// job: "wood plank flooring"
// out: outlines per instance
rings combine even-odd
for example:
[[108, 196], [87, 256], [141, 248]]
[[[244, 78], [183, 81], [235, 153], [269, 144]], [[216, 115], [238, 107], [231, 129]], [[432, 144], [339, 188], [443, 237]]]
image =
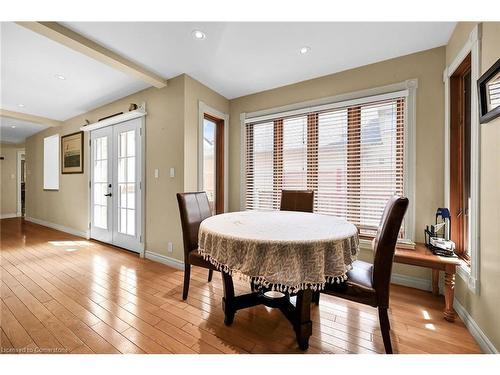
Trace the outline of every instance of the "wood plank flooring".
[[[214, 274], [213, 282], [207, 283], [207, 270], [193, 268], [189, 299], [185, 302], [181, 300], [183, 272], [139, 257], [134, 254], [95, 241], [90, 241], [15, 218], [1, 220], [0, 275], [0, 353], [301, 353], [297, 346], [292, 328], [279, 311], [260, 306], [237, 312], [234, 324], [230, 327], [224, 326], [221, 306], [222, 288], [220, 274]], [[480, 349], [460, 319], [451, 324], [442, 318], [443, 300], [426, 292], [399, 286], [392, 286], [390, 315], [394, 350], [398, 353], [479, 353]], [[322, 294], [320, 306], [312, 306], [313, 333], [307, 353], [383, 353], [383, 345], [375, 309], [327, 296]], [[249, 286], [235, 279], [236, 293], [248, 292]]]

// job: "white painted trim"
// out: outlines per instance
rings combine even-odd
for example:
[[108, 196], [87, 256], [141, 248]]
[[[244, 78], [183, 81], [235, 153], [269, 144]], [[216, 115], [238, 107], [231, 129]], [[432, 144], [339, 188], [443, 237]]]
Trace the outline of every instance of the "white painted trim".
[[176, 269], [183, 270], [184, 270], [184, 262], [181, 261], [174, 258], [170, 257], [154, 252], [146, 250], [145, 253], [145, 258], [153, 261], [161, 263]]
[[431, 280], [427, 279], [414, 277], [401, 274], [397, 274], [393, 273], [391, 277], [391, 283], [395, 284], [414, 288], [427, 291], [432, 291], [432, 284]]
[[35, 218], [30, 217], [26, 217], [25, 220], [36, 224], [44, 226], [63, 232], [88, 239], [89, 239], [89, 232], [88, 230], [84, 231], [77, 230], [70, 227], [68, 227], [58, 224]]
[[450, 97], [449, 93], [450, 85], [450, 78], [469, 53], [471, 54], [471, 81], [472, 83], [471, 102], [471, 199], [469, 217], [469, 242], [468, 246], [470, 250], [471, 264], [470, 268], [464, 265], [460, 266], [457, 273], [466, 283], [469, 289], [475, 294], [480, 294], [480, 173], [480, 160], [481, 128], [479, 123], [477, 86], [475, 83], [479, 79], [481, 70], [480, 62], [481, 52], [481, 24], [477, 24], [471, 32], [467, 41], [450, 65], [446, 67], [443, 73], [443, 79], [445, 87], [445, 132], [444, 136], [445, 140], [445, 158], [444, 179], [445, 183], [444, 188], [445, 206], [450, 208], [450, 103]]
[[466, 326], [469, 331], [476, 341], [481, 348], [484, 353], [493, 354], [497, 354], [500, 352], [489, 339], [472, 317], [456, 298], [455, 298], [453, 307]]
[[246, 182], [246, 134], [245, 127], [246, 113], [241, 113], [240, 116], [240, 176], [240, 209], [241, 211], [245, 210], [246, 206], [246, 188], [245, 190]]
[[406, 195], [409, 199], [410, 203], [405, 218], [406, 238], [411, 242], [415, 242], [415, 201], [416, 179], [416, 93], [418, 86], [418, 79], [410, 79], [405, 81], [380, 87], [358, 91], [352, 93], [342, 94], [325, 98], [314, 100], [248, 113], [240, 113], [241, 132], [240, 137], [240, 169], [241, 173], [240, 186], [240, 210], [245, 210], [245, 191], [246, 173], [245, 158], [246, 142], [245, 127], [246, 123], [269, 116], [274, 116], [279, 113], [295, 111], [304, 112], [304, 107], [309, 109], [330, 107], [339, 103], [343, 106], [354, 100], [358, 103], [365, 101], [369, 98], [380, 97], [384, 95], [388, 95], [393, 98], [395, 94], [407, 96], [406, 105], [405, 145], [405, 162], [404, 183], [407, 188]]
[[25, 150], [18, 150], [17, 153], [17, 166], [16, 164], [17, 176], [16, 183], [17, 183], [16, 187], [17, 195], [16, 203], [17, 215], [18, 217], [22, 216], [22, 212], [21, 193], [21, 163], [23, 155], [25, 158]]
[[4, 219], [15, 218], [19, 216], [17, 213], [7, 213], [5, 214], [0, 214], [0, 219]]
[[262, 122], [276, 118], [276, 116], [285, 117], [303, 114], [313, 112], [317, 112], [358, 105], [368, 102], [379, 101], [402, 97], [407, 97], [409, 93], [408, 89], [393, 91], [381, 94], [368, 96], [355, 97], [352, 99], [339, 101], [335, 100], [329, 103], [311, 106], [303, 107], [296, 109], [283, 112], [277, 111], [274, 108], [271, 113], [255, 117], [253, 114], [247, 114], [245, 123], [251, 123]]
[[406, 117], [406, 125], [404, 129], [405, 145], [404, 149], [405, 157], [404, 183], [407, 188], [405, 194], [409, 200], [409, 205], [404, 219], [406, 232], [404, 237], [414, 243], [415, 239], [415, 214], [416, 210], [415, 207], [416, 203], [415, 199], [416, 183], [416, 114], [416, 91], [418, 87], [418, 80], [416, 79], [404, 81], [404, 84], [408, 87], [409, 94], [405, 103], [406, 107], [405, 115]]
[[137, 118], [146, 116], [147, 114], [144, 102], [139, 109], [132, 111], [127, 112], [98, 122], [81, 127], [80, 130], [87, 132], [113, 125], [130, 120]]
[[410, 79], [405, 81], [388, 85], [342, 94], [301, 102], [294, 103], [287, 105], [251, 112], [245, 114], [245, 119], [286, 112], [295, 110], [341, 102], [373, 96], [390, 93], [398, 91], [402, 91], [412, 87], [417, 87], [418, 81], [417, 79]]
[[204, 115], [207, 114], [220, 119], [224, 120], [224, 211], [228, 213], [229, 209], [228, 204], [229, 176], [229, 115], [218, 110], [208, 105], [202, 101], [198, 101], [198, 106], [198, 169], [197, 187], [199, 191], [203, 190], [203, 125]]

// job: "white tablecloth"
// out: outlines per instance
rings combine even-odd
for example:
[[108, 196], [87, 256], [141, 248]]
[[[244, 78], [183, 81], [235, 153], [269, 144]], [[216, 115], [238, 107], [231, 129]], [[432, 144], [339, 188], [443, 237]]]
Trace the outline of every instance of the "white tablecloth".
[[251, 280], [258, 285], [263, 285], [281, 291], [297, 292], [302, 289], [310, 288], [314, 290], [322, 289], [327, 282], [343, 281], [357, 257], [359, 249], [359, 240], [356, 227], [342, 219], [327, 215], [286, 211], [244, 211], [213, 216], [203, 221], [199, 230], [199, 253], [220, 270], [231, 274], [236, 273]]

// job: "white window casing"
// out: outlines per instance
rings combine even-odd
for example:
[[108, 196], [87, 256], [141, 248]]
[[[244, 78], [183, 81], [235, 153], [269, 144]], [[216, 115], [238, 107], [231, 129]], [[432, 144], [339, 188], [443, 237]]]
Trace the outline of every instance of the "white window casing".
[[405, 225], [406, 234], [405, 239], [409, 246], [414, 245], [415, 235], [415, 158], [415, 154], [416, 91], [418, 84], [417, 79], [413, 79], [390, 85], [336, 96], [269, 109], [251, 113], [244, 113], [240, 114], [241, 128], [241, 176], [240, 209], [245, 209], [246, 199], [246, 174], [246, 124], [265, 121], [278, 117], [284, 117], [351, 106], [383, 100], [388, 100], [400, 97], [405, 97], [404, 156], [404, 177], [405, 195], [410, 199], [410, 205], [406, 214]]
[[470, 179], [471, 192], [468, 247], [471, 263], [470, 267], [464, 262], [458, 269], [457, 273], [466, 283], [469, 289], [476, 294], [480, 294], [480, 284], [479, 280], [480, 272], [480, 158], [481, 126], [479, 122], [478, 106], [478, 95], [476, 82], [480, 77], [481, 68], [480, 64], [481, 48], [481, 24], [477, 24], [471, 32], [465, 44], [450, 65], [446, 67], [443, 73], [443, 79], [445, 87], [445, 157], [444, 179], [445, 183], [444, 189], [445, 206], [450, 207], [450, 78], [465, 58], [471, 53], [471, 135], [470, 166], [471, 168]]

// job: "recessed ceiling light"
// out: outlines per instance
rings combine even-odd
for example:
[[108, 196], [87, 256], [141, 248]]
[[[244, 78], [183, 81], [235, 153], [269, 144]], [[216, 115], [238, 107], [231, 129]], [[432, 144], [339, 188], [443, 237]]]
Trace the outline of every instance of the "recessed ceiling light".
[[17, 104], [18, 107], [21, 108], [25, 107], [25, 105], [20, 103], [21, 104]]
[[17, 127], [14, 125], [12, 125], [11, 128], [15, 129]]
[[206, 34], [200, 30], [194, 30], [192, 33], [193, 37], [198, 40], [201, 40], [206, 39]]
[[65, 80], [66, 78], [65, 76], [58, 74], [56, 74], [55, 77], [60, 80]]
[[311, 48], [306, 46], [305, 46], [301, 48], [300, 51], [301, 54], [307, 54], [309, 52]]

